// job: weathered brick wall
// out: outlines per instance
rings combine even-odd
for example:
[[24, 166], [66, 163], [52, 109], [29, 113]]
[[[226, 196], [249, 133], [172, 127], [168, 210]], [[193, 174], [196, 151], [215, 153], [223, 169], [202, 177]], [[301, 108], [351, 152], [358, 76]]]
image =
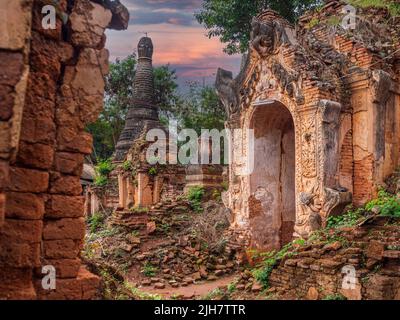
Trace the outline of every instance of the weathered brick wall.
[[[24, 63], [29, 63], [29, 73], [20, 129], [10, 140], [19, 144], [19, 150], [11, 157], [12, 146], [7, 149], [8, 153], [0, 163], [0, 209], [2, 204], [5, 217], [4, 225], [0, 230], [0, 297], [11, 299], [17, 298], [86, 299], [94, 297], [99, 282], [98, 278], [81, 267], [80, 252], [85, 233], [84, 202], [80, 180], [84, 155], [92, 153], [92, 137], [84, 131], [86, 124], [95, 120], [101, 110], [104, 91], [104, 76], [108, 71], [108, 51], [104, 49], [105, 39], [104, 30], [109, 26], [113, 16], [111, 10], [89, 0], [59, 1], [56, 29], [43, 30], [41, 8], [49, 2], [43, 0], [27, 1], [14, 1], [6, 1], [9, 10], [15, 10], [16, 3], [25, 8], [23, 20], [9, 22], [8, 39], [20, 39], [19, 50], [11, 53], [0, 51], [1, 61], [5, 66], [5, 76], [0, 78], [0, 97], [10, 99], [10, 91], [14, 95], [24, 69]], [[44, 290], [41, 285], [42, 269], [46, 264], [56, 267], [56, 290]], [[1, 129], [4, 121], [10, 119], [12, 112], [0, 112]], [[69, 16], [69, 22], [63, 26], [59, 12], [66, 12]], [[18, 103], [6, 100], [14, 113], [18, 114]], [[21, 24], [25, 27], [18, 35], [13, 34], [15, 27]], [[4, 183], [9, 164], [9, 183]], [[29, 42], [23, 43], [30, 35], [30, 52], [28, 57]], [[7, 35], [0, 38], [1, 48]], [[8, 134], [12, 132], [9, 126], [4, 132]], [[32, 11], [32, 28], [30, 31], [30, 17]], [[3, 158], [3, 141], [1, 147], [1, 158]]]
[[0, 226], [4, 223], [5, 211], [5, 198], [4, 189], [8, 182], [10, 160], [15, 157], [21, 119], [22, 108], [24, 103], [25, 90], [29, 66], [27, 62], [27, 57], [29, 53], [29, 43], [32, 0], [21, 1], [3, 0], [0, 3], [0, 68], [1, 72], [0, 81]]
[[[293, 299], [322, 299], [330, 295], [341, 294], [350, 299], [383, 299], [387, 300], [400, 299], [400, 252], [397, 248], [400, 242], [399, 228], [396, 224], [392, 225], [388, 224], [388, 219], [380, 218], [373, 222], [368, 223], [359, 228], [350, 228], [344, 229], [337, 241], [326, 244], [326, 240], [298, 248], [298, 253], [291, 257], [283, 259], [270, 276], [270, 283], [273, 288], [274, 292]], [[345, 272], [351, 268], [355, 269], [355, 277], [354, 286], [350, 287], [343, 283]]]

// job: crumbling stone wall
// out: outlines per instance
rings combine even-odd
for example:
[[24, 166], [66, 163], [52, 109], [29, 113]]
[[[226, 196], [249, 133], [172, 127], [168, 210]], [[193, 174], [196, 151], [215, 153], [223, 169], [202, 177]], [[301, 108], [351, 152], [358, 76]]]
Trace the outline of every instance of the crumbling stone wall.
[[[42, 0], [13, 0], [4, 2], [8, 20], [0, 37], [1, 68], [4, 73], [0, 80], [1, 111], [0, 116], [1, 143], [0, 206], [5, 219], [0, 231], [0, 297], [10, 299], [88, 299], [93, 297], [100, 280], [81, 266], [80, 253], [85, 233], [84, 202], [80, 180], [84, 157], [92, 152], [92, 138], [84, 129], [86, 124], [95, 120], [102, 108], [104, 89], [104, 77], [108, 71], [108, 51], [104, 49], [105, 39], [104, 31], [107, 27], [126, 28], [129, 14], [121, 5], [105, 7], [94, 1], [82, 0], [61, 0], [57, 9], [56, 29], [43, 29], [41, 8], [50, 2]], [[56, 270], [56, 290], [45, 290], [42, 286], [42, 266], [53, 265]], [[60, 17], [62, 12], [69, 16], [68, 22], [64, 25]]]
[[399, 263], [400, 253], [398, 249], [399, 237], [399, 230], [398, 225], [389, 223], [389, 219], [381, 217], [367, 223], [360, 227], [344, 228], [339, 239], [330, 243], [318, 242], [298, 248], [298, 253], [293, 256], [285, 258], [279, 262], [279, 266], [272, 271], [270, 278], [270, 284], [273, 288], [272, 290], [276, 293], [292, 299], [321, 299], [340, 294], [351, 300], [371, 299], [376, 300], [387, 300], [400, 299], [400, 290]]

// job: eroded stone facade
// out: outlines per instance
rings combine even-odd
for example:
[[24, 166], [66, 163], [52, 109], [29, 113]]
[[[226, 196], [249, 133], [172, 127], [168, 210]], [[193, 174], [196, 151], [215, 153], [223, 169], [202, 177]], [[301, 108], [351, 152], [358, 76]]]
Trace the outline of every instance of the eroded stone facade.
[[[56, 29], [43, 29], [42, 24], [42, 7], [53, 2], [41, 0], [2, 0], [0, 8], [1, 23], [0, 50], [2, 75], [0, 81], [0, 213], [2, 224], [0, 228], [0, 298], [13, 299], [93, 299], [100, 279], [81, 266], [80, 252], [85, 233], [84, 202], [80, 180], [84, 156], [92, 152], [92, 138], [84, 129], [86, 125], [96, 119], [103, 106], [104, 78], [108, 71], [108, 51], [104, 49], [106, 28], [126, 29], [129, 15], [126, 9], [116, 1], [110, 6], [103, 6], [101, 1], [75, 0], [60, 0], [57, 9]], [[42, 268], [45, 264], [56, 268], [56, 290], [45, 290], [42, 286]], [[69, 17], [65, 24], [62, 20], [62, 13]]]
[[[380, 184], [399, 165], [400, 145], [400, 117], [399, 57], [398, 27], [393, 19], [391, 24], [386, 22], [387, 12], [381, 9], [357, 10], [358, 24], [355, 30], [346, 30], [330, 22], [334, 16], [339, 22], [343, 17], [342, 9], [345, 3], [338, 1], [327, 1], [323, 10], [302, 17], [296, 29], [273, 11], [267, 11], [254, 18], [249, 52], [245, 59], [242, 70], [235, 80], [230, 72], [219, 69], [217, 76], [217, 89], [229, 115], [227, 127], [231, 129], [254, 129], [254, 149], [245, 130], [239, 140], [231, 141], [233, 163], [230, 167], [229, 190], [224, 200], [234, 213], [233, 229], [243, 231], [251, 246], [268, 249], [280, 247], [294, 236], [307, 237], [310, 232], [324, 226], [327, 216], [341, 213], [349, 202], [359, 206], [374, 197]], [[254, 151], [255, 162], [253, 173], [248, 175], [238, 175], [246, 158], [246, 150]]]

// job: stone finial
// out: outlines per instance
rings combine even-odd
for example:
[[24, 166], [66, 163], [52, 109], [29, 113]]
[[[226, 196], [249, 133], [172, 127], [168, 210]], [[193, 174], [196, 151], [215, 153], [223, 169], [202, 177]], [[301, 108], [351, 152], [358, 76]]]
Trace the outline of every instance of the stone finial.
[[139, 42], [138, 45], [138, 57], [141, 58], [147, 58], [152, 59], [153, 51], [153, 44], [151, 38], [147, 37], [142, 37]]

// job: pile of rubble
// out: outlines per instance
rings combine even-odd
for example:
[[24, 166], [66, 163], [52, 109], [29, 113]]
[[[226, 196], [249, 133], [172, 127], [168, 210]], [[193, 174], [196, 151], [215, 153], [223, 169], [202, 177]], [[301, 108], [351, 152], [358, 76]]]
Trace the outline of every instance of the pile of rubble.
[[[152, 287], [156, 289], [185, 286], [201, 281], [212, 281], [236, 271], [238, 266], [235, 262], [235, 250], [227, 244], [228, 242], [224, 237], [226, 229], [229, 225], [223, 209], [219, 203], [211, 201], [204, 205], [204, 212], [200, 213], [192, 210], [190, 203], [182, 197], [168, 199], [154, 206], [149, 210], [133, 208], [129, 211], [116, 211], [111, 216], [107, 217], [101, 229], [88, 235], [84, 252], [85, 258], [97, 266], [101, 265], [110, 266], [124, 274], [125, 279], [139, 287]], [[212, 221], [207, 215], [213, 216], [214, 220], [219, 221], [218, 226], [210, 225], [208, 229], [219, 230], [211, 242], [207, 242], [207, 233], [199, 229], [205, 220]]]

